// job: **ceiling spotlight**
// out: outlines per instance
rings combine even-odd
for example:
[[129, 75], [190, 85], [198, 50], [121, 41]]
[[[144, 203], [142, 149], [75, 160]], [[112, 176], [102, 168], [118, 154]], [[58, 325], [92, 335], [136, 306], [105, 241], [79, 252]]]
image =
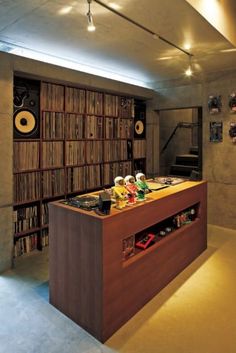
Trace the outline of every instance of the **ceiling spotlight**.
[[184, 49], [189, 50], [191, 49], [191, 44], [187, 42], [184, 44]]
[[96, 28], [93, 21], [93, 17], [90, 9], [90, 5], [92, 1], [93, 0], [87, 0], [88, 4], [88, 10], [87, 14], [88, 24], [87, 29], [90, 33], [91, 32], [95, 31]]
[[185, 75], [189, 77], [191, 77], [193, 74], [191, 62], [192, 55], [189, 55], [189, 65], [186, 71], [185, 70]]

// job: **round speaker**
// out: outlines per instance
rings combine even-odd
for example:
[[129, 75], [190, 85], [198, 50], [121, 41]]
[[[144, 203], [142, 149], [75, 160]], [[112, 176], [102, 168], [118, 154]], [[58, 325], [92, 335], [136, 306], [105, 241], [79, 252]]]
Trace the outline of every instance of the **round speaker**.
[[33, 134], [37, 128], [36, 119], [35, 115], [31, 112], [31, 111], [23, 109], [25, 110], [22, 110], [15, 112], [14, 117], [14, 129], [15, 127], [17, 133], [24, 136], [29, 136]]
[[135, 126], [135, 132], [137, 135], [141, 135], [144, 131], [144, 125], [142, 121], [141, 120], [137, 120], [139, 121], [136, 121]]

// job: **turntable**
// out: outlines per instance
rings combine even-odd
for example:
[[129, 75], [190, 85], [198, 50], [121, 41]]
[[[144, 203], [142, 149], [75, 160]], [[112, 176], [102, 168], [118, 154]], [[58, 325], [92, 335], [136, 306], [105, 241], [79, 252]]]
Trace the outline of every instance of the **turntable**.
[[79, 197], [76, 197], [65, 200], [67, 201], [63, 201], [61, 202], [67, 205], [83, 209], [88, 211], [96, 209], [98, 207], [99, 199], [97, 196], [83, 196]]
[[163, 185], [170, 185], [168, 186], [173, 185], [171, 186], [177, 185], [186, 181], [186, 179], [181, 178], [177, 177], [173, 177], [166, 176], [162, 177], [155, 177], [155, 181]]

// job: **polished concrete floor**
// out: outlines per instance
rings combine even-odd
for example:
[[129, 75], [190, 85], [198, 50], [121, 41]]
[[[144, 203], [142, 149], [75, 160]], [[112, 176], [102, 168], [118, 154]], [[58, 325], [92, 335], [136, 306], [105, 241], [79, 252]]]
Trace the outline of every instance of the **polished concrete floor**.
[[208, 249], [119, 330], [103, 345], [99, 342], [48, 303], [48, 256], [46, 251], [18, 260], [15, 269], [7, 272], [0, 277], [0, 353], [114, 353], [118, 352], [123, 353], [236, 353], [236, 231], [213, 226], [209, 226], [209, 233]]

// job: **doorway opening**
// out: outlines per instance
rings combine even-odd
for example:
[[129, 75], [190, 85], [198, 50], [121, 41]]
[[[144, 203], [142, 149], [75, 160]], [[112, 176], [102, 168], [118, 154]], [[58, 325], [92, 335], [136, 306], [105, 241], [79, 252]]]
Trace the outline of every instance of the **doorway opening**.
[[160, 110], [159, 113], [160, 139], [160, 175], [168, 176], [192, 178], [199, 181], [202, 177], [202, 107], [192, 107], [194, 108], [189, 108], [165, 110]]

